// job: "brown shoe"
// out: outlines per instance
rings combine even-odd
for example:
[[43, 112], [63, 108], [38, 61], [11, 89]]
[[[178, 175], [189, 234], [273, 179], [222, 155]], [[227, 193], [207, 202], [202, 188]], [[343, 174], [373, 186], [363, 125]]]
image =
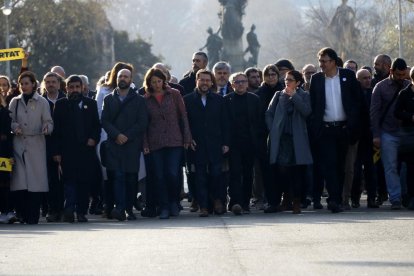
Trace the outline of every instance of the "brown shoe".
[[199, 206], [196, 200], [194, 199], [193, 199], [190, 206], [190, 212], [197, 212], [199, 210]]
[[222, 203], [221, 200], [217, 199], [214, 202], [214, 213], [218, 215], [222, 215], [224, 212], [224, 208]]
[[201, 208], [200, 211], [199, 217], [208, 217], [209, 215], [208, 209], [206, 208]]

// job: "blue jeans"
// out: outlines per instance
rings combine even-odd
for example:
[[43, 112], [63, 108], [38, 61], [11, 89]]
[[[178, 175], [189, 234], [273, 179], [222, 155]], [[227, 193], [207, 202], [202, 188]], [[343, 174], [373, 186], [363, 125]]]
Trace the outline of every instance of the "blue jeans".
[[150, 154], [151, 166], [156, 187], [156, 191], [158, 192], [158, 203], [162, 211], [163, 210], [168, 210], [172, 204], [178, 204], [179, 198], [180, 183], [179, 172], [182, 160], [182, 154], [183, 152], [182, 147], [167, 147], [151, 152]]
[[114, 197], [116, 209], [122, 212], [127, 211], [132, 211], [133, 204], [137, 194], [137, 190], [138, 174], [136, 173], [127, 173], [119, 171], [113, 171], [107, 170], [108, 177], [108, 181], [110, 181], [113, 183], [114, 193]]
[[400, 177], [398, 171], [398, 149], [400, 137], [396, 136], [385, 132], [381, 134], [381, 158], [383, 163], [386, 183], [389, 196], [389, 199], [391, 203], [401, 200], [401, 188]]

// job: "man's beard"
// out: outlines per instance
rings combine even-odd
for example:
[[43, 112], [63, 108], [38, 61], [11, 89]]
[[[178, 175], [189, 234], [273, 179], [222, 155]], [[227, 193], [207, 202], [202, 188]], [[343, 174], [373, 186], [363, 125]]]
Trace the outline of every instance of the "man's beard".
[[123, 80], [119, 81], [118, 86], [120, 89], [126, 89], [130, 87], [130, 83], [128, 83], [125, 81], [121, 81]]
[[76, 101], [80, 99], [82, 95], [81, 94], [80, 92], [73, 92], [71, 93], [69, 94], [71, 95], [68, 95], [69, 100], [74, 101]]

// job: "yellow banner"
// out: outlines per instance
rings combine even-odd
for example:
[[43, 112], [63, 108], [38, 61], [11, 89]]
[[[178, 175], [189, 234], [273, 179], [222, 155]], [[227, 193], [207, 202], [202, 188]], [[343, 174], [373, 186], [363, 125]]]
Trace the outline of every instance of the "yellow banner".
[[9, 158], [4, 158], [0, 157], [0, 171], [4, 171], [11, 172], [12, 170], [12, 166], [11, 162]]
[[381, 153], [379, 149], [375, 147], [373, 149], [374, 154], [373, 155], [373, 161], [375, 165], [379, 160], [381, 157]]
[[8, 49], [0, 49], [0, 61], [15, 60], [24, 58], [24, 52], [23, 48], [10, 48]]

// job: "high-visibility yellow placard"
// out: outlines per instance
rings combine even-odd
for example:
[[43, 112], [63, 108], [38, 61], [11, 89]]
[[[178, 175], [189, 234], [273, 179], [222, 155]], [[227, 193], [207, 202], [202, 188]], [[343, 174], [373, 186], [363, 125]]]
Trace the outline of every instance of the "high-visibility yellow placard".
[[0, 157], [0, 171], [5, 171], [10, 172], [12, 171], [12, 167], [11, 160], [8, 158], [4, 158]]
[[25, 54], [23, 48], [11, 48], [7, 49], [0, 49], [0, 61], [15, 60], [19, 59], [23, 59]]

